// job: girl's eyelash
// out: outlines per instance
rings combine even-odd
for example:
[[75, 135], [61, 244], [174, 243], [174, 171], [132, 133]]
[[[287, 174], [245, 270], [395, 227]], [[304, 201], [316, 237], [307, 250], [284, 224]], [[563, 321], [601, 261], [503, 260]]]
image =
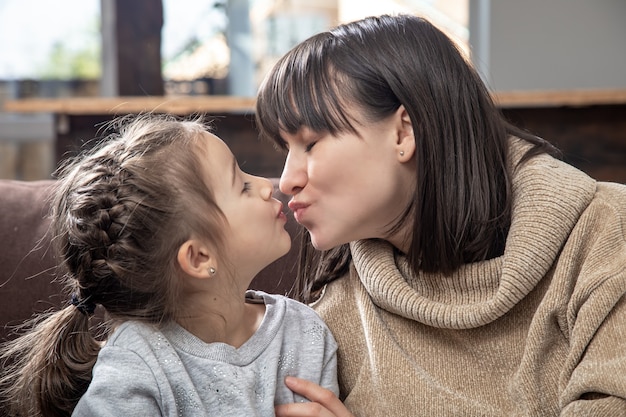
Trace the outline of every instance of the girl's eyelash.
[[245, 192], [249, 191], [251, 187], [251, 186], [250, 182], [244, 182], [243, 187], [242, 193]]
[[313, 142], [312, 142], [306, 145], [305, 150], [307, 152], [309, 152], [313, 147], [316, 143], [315, 141]]

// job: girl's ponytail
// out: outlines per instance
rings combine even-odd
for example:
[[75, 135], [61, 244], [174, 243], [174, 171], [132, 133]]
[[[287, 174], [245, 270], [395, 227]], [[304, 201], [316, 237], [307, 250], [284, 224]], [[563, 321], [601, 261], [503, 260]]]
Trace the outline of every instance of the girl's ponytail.
[[0, 359], [2, 366], [0, 377], [0, 397], [4, 411], [11, 416], [33, 416], [70, 415], [76, 404], [89, 385], [91, 378], [92, 369], [100, 349], [100, 344], [90, 331], [89, 316], [74, 298], [74, 303], [59, 311], [49, 313], [36, 317], [24, 325], [27, 331], [18, 338], [5, 343], [0, 352]]

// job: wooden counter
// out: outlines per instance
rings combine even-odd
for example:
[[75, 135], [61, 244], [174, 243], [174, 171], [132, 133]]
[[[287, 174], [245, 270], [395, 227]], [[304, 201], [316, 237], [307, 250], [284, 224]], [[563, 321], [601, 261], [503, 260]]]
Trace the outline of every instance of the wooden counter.
[[511, 108], [538, 108], [561, 107], [585, 107], [599, 105], [619, 105], [626, 104], [626, 90], [571, 90], [567, 91], [555, 90], [548, 90], [546, 91], [512, 91], [498, 92], [494, 93], [494, 100], [502, 109]]
[[[195, 112], [214, 113], [245, 113], [254, 111], [255, 98], [249, 97], [219, 96], [185, 96], [141, 97], [134, 96], [130, 97], [83, 97], [61, 98], [35, 98], [5, 101], [4, 111], [27, 113], [43, 112], [72, 115], [127, 114], [145, 112], [165, 112], [181, 115], [191, 114]], [[626, 90], [580, 90], [562, 91], [516, 91], [494, 92], [493, 97], [498, 106], [502, 108], [536, 108], [559, 107], [584, 107], [598, 105], [615, 105], [626, 104]]]
[[228, 144], [242, 166], [253, 174], [271, 177], [280, 175], [284, 157], [274, 149], [271, 144], [261, 142], [258, 138], [254, 122], [254, 98], [225, 96], [175, 96], [153, 97], [83, 97], [61, 98], [33, 98], [9, 101], [5, 102], [4, 110], [12, 112], [29, 113], [53, 113], [55, 120], [56, 131], [55, 150], [55, 160], [57, 164], [62, 160], [77, 153], [82, 149], [108, 133], [105, 123], [121, 115], [153, 112], [158, 113], [170, 113], [182, 116], [198, 114], [207, 116], [215, 133]]
[[19, 100], [7, 101], [4, 107], [4, 111], [26, 113], [43, 112], [70, 115], [130, 114], [148, 112], [170, 113], [178, 115], [186, 115], [196, 113], [220, 114], [241, 113], [250, 113], [254, 111], [255, 98], [226, 96], [192, 96], [134, 97], [83, 97], [61, 98], [32, 98]]

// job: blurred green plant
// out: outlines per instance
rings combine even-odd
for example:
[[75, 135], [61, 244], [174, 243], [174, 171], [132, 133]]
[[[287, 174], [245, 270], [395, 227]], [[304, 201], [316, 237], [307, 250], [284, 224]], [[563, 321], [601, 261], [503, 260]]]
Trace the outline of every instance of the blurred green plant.
[[53, 45], [52, 50], [49, 55], [42, 64], [38, 72], [38, 78], [46, 80], [99, 79], [102, 73], [101, 54], [101, 43], [100, 24], [99, 19], [95, 19], [93, 23], [89, 24], [80, 36], [80, 45], [77, 47], [65, 42], [58, 42]]

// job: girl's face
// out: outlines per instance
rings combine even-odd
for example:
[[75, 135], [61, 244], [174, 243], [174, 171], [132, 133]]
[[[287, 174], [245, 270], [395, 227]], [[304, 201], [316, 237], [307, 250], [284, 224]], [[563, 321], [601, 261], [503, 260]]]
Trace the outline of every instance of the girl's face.
[[347, 242], [369, 238], [381, 238], [389, 241], [405, 253], [408, 248], [405, 234], [390, 235], [388, 231], [412, 200], [415, 183], [414, 151], [415, 145], [410, 120], [402, 106], [391, 116], [376, 123], [366, 122], [355, 123], [357, 134], [348, 132], [333, 136], [303, 128], [294, 134], [283, 133], [282, 137], [286, 142], [289, 149], [280, 182], [280, 191], [293, 196], [288, 206], [293, 210], [296, 220], [309, 230], [312, 242], [317, 249], [326, 250]]
[[225, 215], [229, 229], [225, 232], [227, 248], [226, 254], [235, 267], [236, 273], [253, 276], [270, 263], [287, 253], [291, 246], [291, 239], [285, 228], [286, 219], [281, 202], [273, 198], [273, 184], [267, 179], [250, 175], [240, 170], [235, 158], [226, 144], [215, 136], [207, 133], [207, 169], [217, 204]]

